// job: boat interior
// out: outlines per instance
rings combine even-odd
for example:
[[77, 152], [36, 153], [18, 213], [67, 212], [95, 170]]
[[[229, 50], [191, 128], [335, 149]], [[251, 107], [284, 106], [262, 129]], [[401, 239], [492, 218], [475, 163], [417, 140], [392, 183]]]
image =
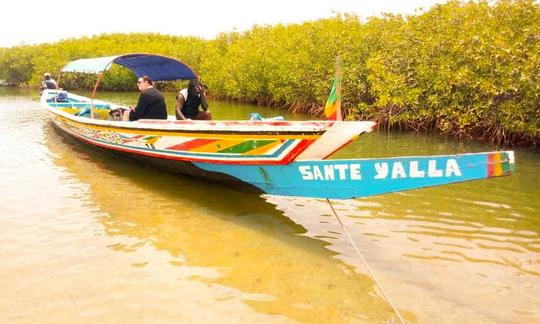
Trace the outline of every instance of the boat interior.
[[97, 100], [91, 100], [88, 98], [80, 96], [76, 96], [63, 90], [48, 90], [47, 93], [43, 94], [45, 96], [44, 100], [48, 106], [58, 109], [69, 114], [81, 117], [86, 117], [90, 118], [93, 113], [95, 119], [110, 120], [115, 120], [117, 119], [113, 113], [113, 109], [118, 107], [111, 107], [111, 104]]

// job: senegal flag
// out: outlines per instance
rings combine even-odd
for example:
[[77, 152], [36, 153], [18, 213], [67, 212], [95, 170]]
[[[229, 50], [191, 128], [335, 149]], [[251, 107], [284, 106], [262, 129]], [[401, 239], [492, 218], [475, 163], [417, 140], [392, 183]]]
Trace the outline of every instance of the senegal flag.
[[336, 72], [335, 77], [329, 96], [325, 105], [325, 110], [324, 108], [325, 115], [328, 120], [342, 120], [341, 111], [341, 82], [340, 59], [339, 55], [336, 60]]

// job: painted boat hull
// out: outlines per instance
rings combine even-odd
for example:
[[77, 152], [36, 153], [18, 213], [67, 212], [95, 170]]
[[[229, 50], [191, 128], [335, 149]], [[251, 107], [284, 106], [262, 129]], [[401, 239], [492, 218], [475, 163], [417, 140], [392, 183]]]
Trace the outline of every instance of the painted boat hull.
[[514, 169], [514, 151], [502, 151], [455, 155], [366, 159], [323, 160], [319, 161], [296, 161], [286, 165], [232, 166], [195, 163], [198, 167], [204, 170], [228, 175], [250, 184], [265, 193], [275, 195], [314, 197], [318, 198], [349, 199], [422, 188], [510, 175]]
[[[89, 107], [91, 103], [83, 97], [66, 93], [67, 99], [63, 102], [50, 101], [56, 90], [50, 90], [42, 95], [42, 102], [47, 108], [54, 123], [63, 130], [91, 144], [107, 149], [133, 154], [179, 161], [250, 165], [269, 164], [287, 164], [297, 159], [324, 159], [363, 133], [371, 131], [375, 123], [371, 122], [298, 121], [206, 121], [142, 120], [131, 122], [114, 121], [76, 116], [75, 114]], [[99, 101], [100, 108], [93, 108], [94, 115], [107, 115], [113, 106]]]
[[[512, 151], [479, 153], [455, 155], [366, 159], [322, 160], [340, 148], [362, 133], [369, 132], [376, 123], [370, 122], [339, 122], [317, 121], [294, 122], [212, 121], [143, 120], [135, 122], [119, 122], [75, 116], [66, 109], [84, 109], [84, 97], [72, 96], [73, 101], [61, 106], [47, 99], [50, 92], [41, 97], [53, 122], [59, 129], [83, 142], [118, 155], [154, 166], [159, 169], [183, 174], [225, 184], [240, 189], [275, 195], [299, 196], [320, 198], [347, 199], [475, 180], [511, 174], [514, 167], [514, 155]], [[108, 111], [111, 106], [99, 101], [102, 110]], [[75, 103], [72, 108], [65, 106]]]
[[337, 199], [348, 199], [443, 185], [510, 175], [514, 169], [514, 151], [489, 152], [453, 155], [364, 159], [348, 159], [295, 161], [285, 165], [237, 165], [171, 160], [152, 156], [136, 154], [119, 150], [113, 150], [95, 145], [90, 141], [74, 136], [76, 139], [119, 156], [155, 167], [160, 170], [196, 177], [240, 190], [276, 195]]

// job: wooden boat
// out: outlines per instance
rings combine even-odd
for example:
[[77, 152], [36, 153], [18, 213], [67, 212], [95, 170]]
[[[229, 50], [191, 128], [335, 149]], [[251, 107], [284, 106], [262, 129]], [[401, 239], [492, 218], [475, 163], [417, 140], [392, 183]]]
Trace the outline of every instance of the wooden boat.
[[344, 199], [512, 174], [514, 159], [512, 151], [428, 157], [411, 157], [375, 159], [326, 160], [330, 155], [361, 135], [371, 131], [376, 123], [368, 121], [208, 121], [174, 120], [173, 115], [167, 120], [141, 120], [129, 122], [109, 120], [109, 111], [119, 107], [114, 104], [93, 99], [103, 73], [114, 63], [128, 68], [138, 76], [149, 75], [153, 80], [162, 81], [198, 78], [193, 69], [176, 59], [150, 54], [128, 54], [108, 57], [76, 60], [65, 66], [61, 72], [98, 73], [99, 77], [91, 99], [58, 89], [42, 91], [41, 101], [48, 111], [54, 124], [63, 131], [90, 145], [167, 170], [229, 184], [239, 185], [268, 194]]

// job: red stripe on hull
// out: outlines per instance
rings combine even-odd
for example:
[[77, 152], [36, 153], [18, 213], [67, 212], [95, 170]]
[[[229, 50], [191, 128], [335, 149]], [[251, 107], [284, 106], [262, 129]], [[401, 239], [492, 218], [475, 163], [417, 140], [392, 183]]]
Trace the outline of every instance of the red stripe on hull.
[[488, 165], [487, 176], [489, 177], [493, 177], [494, 175], [494, 158], [493, 154], [488, 154], [488, 160], [487, 167]]
[[191, 162], [202, 162], [218, 164], [223, 164], [254, 165], [258, 164], [275, 165], [281, 165], [290, 163], [297, 156], [308, 146], [314, 141], [303, 140], [288, 154], [284, 158], [280, 160], [257, 159], [253, 160], [216, 160], [196, 158], [196, 159], [165, 155], [148, 151], [141, 151], [99, 142], [91, 140], [79, 134], [70, 131], [58, 125], [63, 131], [89, 144], [99, 147], [115, 151], [137, 155], [142, 155], [161, 159], [182, 161]]
[[310, 145], [315, 141], [309, 140], [301, 140], [291, 151], [290, 153], [285, 156], [281, 162], [282, 163], [275, 163], [278, 164], [288, 164], [291, 162]]
[[205, 145], [214, 142], [219, 141], [216, 139], [196, 139], [194, 140], [189, 141], [169, 147], [165, 148], [167, 149], [180, 151], [184, 151], [189, 150], [193, 148]]

